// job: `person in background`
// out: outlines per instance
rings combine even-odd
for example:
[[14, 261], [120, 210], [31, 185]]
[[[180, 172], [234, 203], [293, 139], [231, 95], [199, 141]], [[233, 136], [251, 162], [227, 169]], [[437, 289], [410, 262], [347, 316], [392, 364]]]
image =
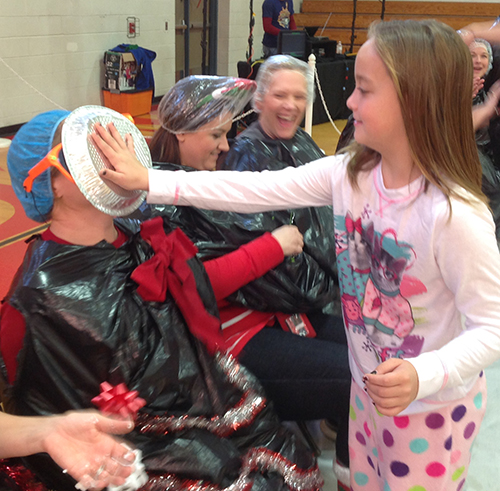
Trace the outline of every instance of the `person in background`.
[[484, 101], [484, 91], [483, 89], [485, 76], [491, 71], [492, 67], [493, 55], [491, 45], [486, 40], [480, 39], [475, 39], [469, 46], [471, 53], [473, 64], [474, 73], [473, 96], [473, 105]]
[[[84, 487], [98, 490], [110, 485], [122, 485], [133, 470], [134, 455], [129, 448], [111, 436], [128, 433], [133, 427], [133, 421], [106, 417], [96, 412], [72, 412], [60, 415], [37, 417], [28, 417], [16, 416], [0, 412], [0, 459], [26, 456], [45, 451], [64, 469]], [[0, 477], [4, 465], [6, 461], [0, 461]]]
[[296, 25], [294, 15], [293, 0], [264, 0], [262, 7], [262, 11], [264, 34], [262, 43], [264, 58], [277, 54], [278, 35], [281, 30], [296, 30]]
[[[244, 247], [201, 265], [196, 256], [196, 249], [183, 232], [159, 217], [142, 223], [138, 233], [136, 221], [113, 219], [117, 215], [128, 213], [130, 196], [113, 195], [112, 210], [105, 204], [111, 190], [93, 173], [94, 163], [87, 156], [87, 133], [79, 131], [95, 119], [94, 106], [76, 109], [73, 113], [49, 112], [35, 117], [18, 131], [9, 149], [7, 161], [13, 187], [28, 216], [42, 222], [50, 219], [49, 229], [32, 239], [2, 309], [0, 337], [2, 396], [5, 408], [9, 413], [26, 415], [57, 414], [71, 409], [90, 408], [94, 400], [105, 408], [110, 404], [135, 414], [135, 429], [125, 437], [143, 454], [138, 461], [147, 473], [124, 485], [145, 490], [190, 489], [194, 486], [267, 491], [309, 489], [319, 491], [323, 483], [314, 457], [302, 440], [281, 425], [257, 380], [232, 358], [219, 351], [222, 344], [216, 299], [240, 287], [249, 275], [258, 276], [263, 262], [249, 263]], [[75, 482], [46, 455], [38, 454], [27, 459], [33, 472], [50, 488], [65, 491], [73, 490]], [[248, 100], [254, 86], [233, 84], [234, 97]], [[215, 292], [219, 284], [209, 278], [222, 269], [231, 274], [224, 278], [223, 291]], [[300, 234], [294, 234], [290, 254], [300, 254], [302, 247]], [[111, 110], [105, 110], [108, 120], [114, 118], [122, 124], [132, 124]], [[62, 146], [53, 147], [58, 127], [62, 126]], [[280, 249], [279, 241], [270, 236], [269, 243]], [[133, 201], [139, 206], [140, 194]]]
[[[350, 306], [344, 317], [349, 344], [351, 373], [350, 466], [352, 491], [427, 489], [453, 491], [465, 488], [472, 447], [486, 410], [486, 382], [483, 369], [500, 358], [500, 257], [492, 216], [481, 188], [481, 168], [474, 139], [471, 98], [473, 73], [469, 50], [454, 30], [438, 21], [391, 21], [371, 24], [367, 42], [358, 51], [355, 70], [356, 88], [347, 103], [355, 118], [355, 143], [342, 154], [328, 157], [300, 167], [260, 173], [217, 172], [194, 174], [143, 169], [113, 127], [97, 129], [93, 139], [114, 167], [101, 171], [103, 177], [127, 190], [141, 189], [148, 192], [148, 201], [241, 211], [255, 211], [332, 204], [336, 235], [330, 239], [337, 252], [341, 293]], [[468, 90], [449, 90], [457, 86]]]
[[[494, 21], [490, 21], [471, 24], [463, 28], [458, 31], [464, 41], [468, 45], [476, 45], [475, 40], [481, 39], [483, 44], [488, 42], [492, 49], [490, 49], [485, 45], [489, 54], [490, 61], [487, 75], [484, 77], [484, 88], [483, 95], [487, 95], [481, 100], [475, 100], [475, 106], [473, 110], [474, 128], [478, 133], [480, 137], [487, 135], [488, 145], [488, 153], [495, 167], [496, 171], [500, 171], [500, 119], [498, 116], [498, 94], [500, 90], [496, 83], [500, 78], [500, 16]], [[481, 89], [483, 85], [482, 83], [474, 89]]]
[[[307, 237], [307, 246], [314, 256], [305, 253], [285, 261], [294, 277], [272, 277], [264, 286], [265, 276], [239, 292], [239, 297], [231, 297], [218, 302], [226, 349], [259, 379], [282, 420], [301, 421], [328, 419], [338, 428], [335, 468], [338, 479], [348, 483], [348, 419], [350, 378], [346, 340], [341, 315], [322, 315], [319, 303], [322, 296], [331, 307], [338, 284], [332, 272], [324, 264], [332, 264], [336, 258], [324, 253], [324, 232], [331, 227], [331, 206], [323, 209], [294, 210], [295, 221]], [[259, 120], [269, 121], [271, 138], [262, 132], [260, 123], [256, 123], [235, 140], [236, 152], [230, 151], [228, 157], [239, 169], [259, 170], [301, 164], [310, 159], [323, 155], [312, 139], [298, 126], [303, 117], [306, 101], [312, 99], [311, 72], [306, 64], [288, 56], [274, 56], [261, 67], [263, 75], [257, 83], [261, 111]], [[232, 78], [201, 76], [192, 76], [181, 80], [164, 96], [159, 105], [158, 114], [161, 126], [154, 134], [150, 144], [152, 158], [158, 169], [213, 170], [220, 153], [228, 150], [226, 136], [233, 121], [223, 114], [233, 114], [231, 99], [211, 98], [214, 91], [223, 93], [234, 83]], [[149, 208], [152, 215], [160, 214], [179, 226], [197, 245], [202, 256], [213, 257], [217, 250], [227, 251], [227, 247], [240, 245], [235, 229], [246, 236], [247, 241], [256, 234], [283, 233], [289, 226], [290, 214], [262, 214], [248, 215], [203, 211], [187, 207], [158, 207]], [[301, 277], [307, 279], [311, 300], [305, 306], [311, 314], [289, 309], [300, 309], [298, 284]], [[270, 254], [255, 239], [250, 253], [254, 259]], [[283, 131], [275, 122], [278, 116], [286, 118]], [[278, 298], [290, 296], [289, 306], [279, 302]], [[252, 299], [245, 297], [251, 288]], [[316, 273], [322, 279], [314, 280]]]

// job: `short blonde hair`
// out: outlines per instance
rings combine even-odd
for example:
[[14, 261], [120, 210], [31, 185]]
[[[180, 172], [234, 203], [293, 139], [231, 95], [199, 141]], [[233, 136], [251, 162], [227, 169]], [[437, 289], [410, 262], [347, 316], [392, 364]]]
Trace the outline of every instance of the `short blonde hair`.
[[273, 77], [275, 73], [281, 70], [289, 70], [301, 73], [305, 77], [307, 92], [307, 103], [314, 101], [314, 75], [313, 71], [308, 64], [289, 55], [276, 55], [268, 58], [260, 67], [256, 78], [257, 88], [253, 98], [253, 106], [256, 110], [256, 105], [262, 102], [266, 94], [270, 89]]

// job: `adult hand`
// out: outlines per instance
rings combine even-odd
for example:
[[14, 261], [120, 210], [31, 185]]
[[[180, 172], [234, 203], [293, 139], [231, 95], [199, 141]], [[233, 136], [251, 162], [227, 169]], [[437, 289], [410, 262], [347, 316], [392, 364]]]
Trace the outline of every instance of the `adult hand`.
[[284, 225], [273, 231], [272, 234], [278, 242], [282, 248], [285, 257], [299, 254], [302, 252], [304, 243], [302, 234], [301, 234], [296, 226], [292, 225]]
[[471, 25], [460, 29], [456, 32], [461, 36], [462, 39], [466, 44], [468, 46], [474, 41], [475, 37], [473, 30], [469, 27], [473, 25]]
[[117, 185], [126, 190], [149, 190], [149, 185], [148, 170], [139, 162], [135, 156], [133, 141], [131, 135], [127, 134], [125, 142], [113, 123], [108, 124], [107, 129], [98, 123], [95, 124], [94, 131], [91, 136], [94, 143], [100, 151], [107, 162], [107, 168], [100, 172], [100, 177]]
[[476, 38], [484, 39], [490, 43], [495, 45], [500, 43], [500, 23], [497, 19], [493, 21], [489, 20], [490, 21], [472, 23], [462, 28], [458, 32], [464, 41], [468, 46]]
[[397, 358], [392, 358], [379, 365], [376, 369], [376, 373], [366, 374], [364, 377], [366, 391], [373, 401], [378, 411], [382, 414], [388, 416], [395, 416], [405, 409], [416, 397], [418, 392], [418, 375], [413, 365], [408, 361]]
[[484, 85], [484, 79], [479, 77], [474, 77], [473, 80], [473, 89], [472, 98], [474, 98], [483, 87]]
[[499, 114], [500, 86], [500, 80], [492, 85], [483, 104], [474, 105], [472, 112], [473, 118], [474, 130], [488, 126], [491, 119]]
[[110, 485], [122, 485], [134, 469], [135, 454], [127, 446], [117, 440], [111, 435], [128, 433], [133, 427], [133, 423], [129, 420], [121, 420], [108, 418], [94, 411], [83, 411], [81, 412], [71, 412], [60, 415], [44, 418], [41, 429], [46, 435], [43, 439], [44, 450], [52, 457], [54, 461], [79, 482], [79, 488], [98, 490]]
[[485, 104], [492, 108], [492, 116], [498, 116], [498, 109], [500, 101], [500, 80], [497, 80], [490, 88], [488, 92], [486, 97]]

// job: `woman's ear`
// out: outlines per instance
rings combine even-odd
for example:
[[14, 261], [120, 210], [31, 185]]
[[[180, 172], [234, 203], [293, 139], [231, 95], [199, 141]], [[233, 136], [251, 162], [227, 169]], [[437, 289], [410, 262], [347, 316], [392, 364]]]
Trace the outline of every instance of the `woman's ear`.
[[54, 198], [54, 199], [58, 199], [64, 196], [65, 190], [68, 186], [72, 184], [67, 178], [63, 176], [61, 172], [54, 168], [51, 168], [51, 186]]
[[176, 137], [179, 143], [183, 143], [185, 140], [185, 134], [183, 133], [178, 133], [180, 134], [175, 134]]
[[61, 189], [60, 180], [58, 174], [61, 174], [58, 172], [51, 172], [51, 186], [54, 198], [55, 199], [60, 198], [62, 194], [61, 193]]

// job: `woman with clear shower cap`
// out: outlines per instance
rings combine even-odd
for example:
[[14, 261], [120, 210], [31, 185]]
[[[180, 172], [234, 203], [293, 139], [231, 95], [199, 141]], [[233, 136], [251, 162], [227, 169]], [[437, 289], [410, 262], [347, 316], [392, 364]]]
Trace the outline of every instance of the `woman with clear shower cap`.
[[153, 162], [166, 162], [180, 164], [202, 170], [214, 170], [219, 153], [229, 151], [226, 135], [232, 125], [232, 121], [243, 109], [256, 89], [256, 85], [254, 81], [229, 77], [203, 76], [190, 76], [177, 82], [162, 99], [158, 108], [158, 115], [161, 126], [155, 133], [150, 144], [152, 158]]

